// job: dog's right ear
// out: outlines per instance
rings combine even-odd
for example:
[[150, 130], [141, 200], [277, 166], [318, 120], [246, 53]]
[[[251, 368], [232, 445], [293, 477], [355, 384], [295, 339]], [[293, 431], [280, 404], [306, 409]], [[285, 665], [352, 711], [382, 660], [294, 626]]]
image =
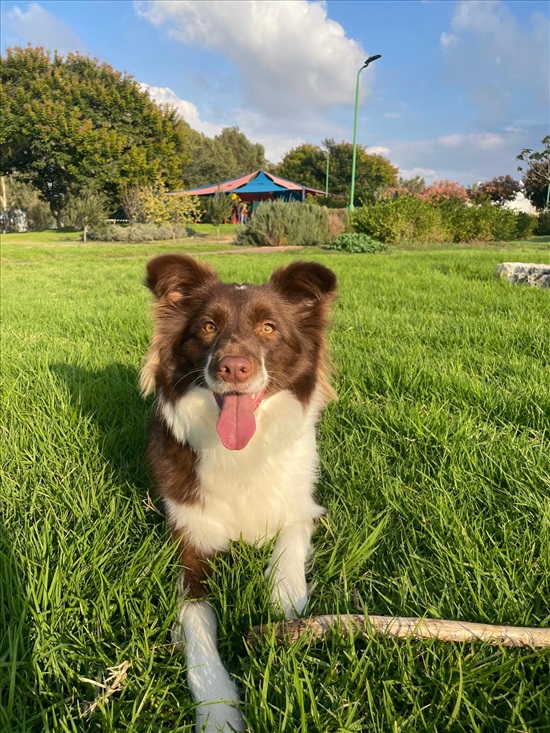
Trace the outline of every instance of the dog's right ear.
[[218, 281], [216, 273], [209, 265], [202, 263], [187, 255], [167, 254], [156, 257], [147, 264], [147, 273], [145, 284], [153, 293], [157, 299], [170, 295], [170, 300], [177, 301], [182, 299], [189, 293], [209, 281]]

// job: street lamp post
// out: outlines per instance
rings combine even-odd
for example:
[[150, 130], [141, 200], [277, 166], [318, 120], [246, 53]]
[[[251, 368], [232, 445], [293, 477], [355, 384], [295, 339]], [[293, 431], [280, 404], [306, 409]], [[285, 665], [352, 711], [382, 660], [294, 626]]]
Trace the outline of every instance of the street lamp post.
[[356, 88], [355, 105], [354, 130], [353, 137], [352, 171], [351, 176], [351, 182], [349, 208], [350, 212], [354, 210], [354, 199], [355, 183], [356, 161], [357, 137], [358, 112], [359, 94], [359, 83], [361, 71], [369, 66], [369, 64], [381, 57], [379, 53], [378, 55], [370, 56], [359, 70], [357, 74]]
[[325, 198], [328, 198], [329, 192], [329, 181], [330, 159], [330, 150], [331, 149], [327, 148], [326, 157], [326, 177], [325, 194]]

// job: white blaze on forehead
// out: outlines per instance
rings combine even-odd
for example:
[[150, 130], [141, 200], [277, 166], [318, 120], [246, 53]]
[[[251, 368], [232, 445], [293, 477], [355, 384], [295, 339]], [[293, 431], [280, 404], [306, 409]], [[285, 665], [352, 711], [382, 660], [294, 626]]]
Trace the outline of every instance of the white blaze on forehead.
[[240, 284], [242, 285], [236, 284], [235, 285], [235, 289], [240, 290], [244, 290], [248, 287], [247, 286], [246, 284]]

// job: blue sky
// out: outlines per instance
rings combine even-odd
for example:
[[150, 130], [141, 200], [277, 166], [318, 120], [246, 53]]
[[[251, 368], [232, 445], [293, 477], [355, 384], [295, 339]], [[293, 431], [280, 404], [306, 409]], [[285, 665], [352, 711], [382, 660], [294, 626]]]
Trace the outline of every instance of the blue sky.
[[541, 139], [550, 132], [549, 105], [549, 4], [544, 0], [391, 0], [310, 2], [306, 0], [77, 0], [30, 2], [2, 0], [2, 48], [30, 43], [63, 52], [80, 51], [105, 61], [144, 84], [154, 98], [174, 104], [192, 127], [212, 136], [226, 126], [238, 125], [251, 140], [264, 144], [268, 159], [276, 163], [290, 148], [307, 141], [317, 143], [328, 137], [352, 141], [356, 73], [367, 56], [380, 53], [383, 57], [362, 72], [358, 142], [387, 156], [405, 176], [422, 175], [428, 182], [446, 177], [467, 184], [508, 173], [518, 176], [515, 157], [524, 147], [539, 148]]

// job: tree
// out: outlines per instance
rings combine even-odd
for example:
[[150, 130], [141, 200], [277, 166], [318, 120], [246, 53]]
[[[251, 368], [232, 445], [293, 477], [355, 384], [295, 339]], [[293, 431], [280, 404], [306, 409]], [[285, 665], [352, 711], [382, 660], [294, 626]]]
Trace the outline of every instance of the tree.
[[186, 187], [193, 188], [226, 180], [252, 172], [257, 169], [265, 167], [266, 163], [263, 146], [249, 141], [246, 137], [237, 127], [223, 129], [221, 133], [214, 138], [210, 138], [191, 129], [188, 144], [189, 160], [182, 170], [182, 174]]
[[217, 238], [220, 239], [220, 227], [226, 218], [229, 218], [231, 214], [233, 203], [230, 196], [219, 191], [213, 196], [206, 199], [203, 204], [204, 212], [208, 222], [216, 226], [217, 232]]
[[517, 156], [517, 160], [521, 161], [523, 165], [518, 166], [518, 171], [525, 172], [522, 181], [524, 187], [526, 196], [537, 209], [541, 210], [549, 208], [550, 200], [550, 134], [541, 140], [544, 148], [541, 152], [530, 149], [525, 149]]
[[2, 209], [7, 223], [13, 217], [16, 211], [23, 212], [26, 219], [27, 227], [33, 231], [40, 231], [48, 228], [54, 224], [48, 205], [38, 197], [39, 192], [18, 175], [15, 174], [3, 177], [4, 200], [2, 202]]
[[106, 194], [111, 203], [115, 202], [123, 186], [163, 182], [170, 187], [181, 185], [181, 171], [188, 159], [187, 144], [190, 129], [179, 117], [175, 110], [157, 106], [131, 77], [117, 72], [108, 65], [78, 54], [60, 55], [41, 48], [9, 48], [0, 68], [2, 87], [1, 104], [4, 122], [0, 135], [1, 173], [18, 172], [36, 188], [47, 202], [60, 227], [63, 222], [63, 212], [72, 197], [77, 197], [79, 192], [93, 188]]
[[[330, 165], [329, 188], [331, 195], [340, 197], [342, 202], [347, 205], [350, 191], [353, 145], [345, 142], [336, 143], [331, 138], [323, 141], [323, 147], [310, 144], [305, 144], [289, 151], [276, 169], [277, 175], [320, 190], [325, 190], [326, 177], [327, 155], [330, 155]], [[355, 189], [357, 204], [374, 200], [377, 192], [383, 188], [396, 185], [397, 179], [397, 168], [381, 155], [367, 153], [363, 146], [357, 145]]]
[[521, 189], [521, 184], [510, 175], [502, 175], [494, 178], [489, 181], [482, 183], [468, 190], [469, 198], [476, 203], [482, 203], [490, 201], [498, 205], [502, 205], [507, 201], [513, 200]]
[[397, 186], [406, 190], [411, 194], [416, 195], [421, 195], [424, 191], [426, 187], [426, 183], [424, 178], [420, 176], [416, 176], [408, 179], [399, 177]]
[[80, 190], [79, 195], [75, 198], [71, 199], [67, 207], [67, 215], [72, 221], [75, 229], [82, 229], [83, 233], [83, 241], [86, 243], [88, 232], [91, 228], [99, 225], [105, 221], [107, 215], [108, 203], [106, 196], [94, 189]]
[[446, 179], [434, 181], [430, 186], [426, 187], [424, 191], [420, 196], [421, 199], [435, 203], [439, 203], [445, 201], [452, 201], [465, 203], [468, 199], [468, 194], [466, 189], [457, 182]]
[[222, 147], [226, 155], [230, 154], [233, 158], [235, 162], [235, 171], [232, 175], [235, 177], [246, 174], [265, 167], [266, 163], [264, 147], [258, 143], [253, 143], [242, 133], [238, 127], [228, 127], [223, 129], [221, 133], [214, 138]]

